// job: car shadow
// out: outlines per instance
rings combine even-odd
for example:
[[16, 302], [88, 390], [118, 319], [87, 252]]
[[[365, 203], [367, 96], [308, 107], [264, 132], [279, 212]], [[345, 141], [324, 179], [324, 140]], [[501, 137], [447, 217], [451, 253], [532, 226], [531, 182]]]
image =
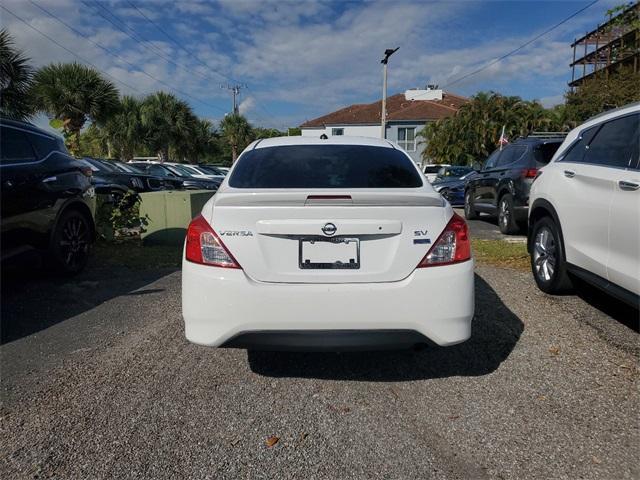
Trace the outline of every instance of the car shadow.
[[417, 380], [458, 376], [477, 376], [489, 374], [497, 369], [515, 347], [524, 329], [523, 322], [507, 308], [489, 284], [476, 274], [475, 278], [476, 298], [476, 311], [473, 321], [471, 339], [461, 344], [449, 347], [427, 346], [412, 350], [360, 352], [319, 353], [248, 351], [248, 363], [253, 372], [263, 376], [387, 382]]
[[597, 288], [573, 276], [572, 280], [574, 287], [574, 293], [584, 301], [601, 312], [610, 317], [634, 331], [640, 333], [640, 309], [632, 306], [617, 299]]
[[11, 268], [3, 268], [1, 279], [1, 309], [0, 344], [5, 344], [48, 328], [90, 309], [112, 298], [122, 295], [139, 295], [157, 292], [157, 289], [135, 292], [141, 288], [179, 268], [158, 268], [148, 269], [132, 268], [122, 265], [105, 265], [97, 258], [91, 258], [89, 264], [83, 272], [73, 277], [63, 277], [41, 267], [40, 262], [35, 260], [22, 263]]

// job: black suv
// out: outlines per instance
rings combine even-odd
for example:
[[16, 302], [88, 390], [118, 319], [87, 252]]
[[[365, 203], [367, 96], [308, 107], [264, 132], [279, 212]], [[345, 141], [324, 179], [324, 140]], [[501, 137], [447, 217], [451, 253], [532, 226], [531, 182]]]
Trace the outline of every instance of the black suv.
[[467, 219], [476, 219], [481, 212], [497, 217], [500, 231], [505, 234], [513, 234], [519, 232], [522, 226], [527, 224], [528, 202], [530, 187], [540, 168], [548, 163], [563, 141], [564, 136], [560, 138], [531, 137], [521, 138], [493, 152], [484, 163], [478, 174], [471, 177], [465, 186], [464, 203], [465, 215]]
[[95, 193], [91, 183], [91, 169], [71, 156], [61, 139], [28, 123], [0, 118], [0, 169], [2, 205], [0, 218], [2, 259], [3, 263], [22, 254], [37, 250], [45, 252], [47, 260], [63, 273], [77, 273], [85, 267], [95, 234], [94, 216], [95, 208]]

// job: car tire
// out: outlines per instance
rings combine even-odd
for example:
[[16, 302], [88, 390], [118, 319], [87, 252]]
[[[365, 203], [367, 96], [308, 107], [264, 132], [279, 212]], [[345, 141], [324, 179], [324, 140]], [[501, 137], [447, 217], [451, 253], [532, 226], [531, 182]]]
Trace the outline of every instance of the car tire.
[[520, 229], [515, 217], [515, 212], [513, 198], [510, 194], [505, 194], [498, 200], [498, 226], [501, 233], [508, 235], [519, 233]]
[[572, 286], [567, 270], [563, 249], [562, 238], [558, 228], [551, 217], [542, 217], [535, 222], [531, 232], [530, 255], [532, 274], [539, 289], [548, 294], [556, 294], [565, 292], [570, 290]]
[[52, 241], [50, 249], [50, 262], [55, 271], [64, 275], [73, 275], [82, 271], [86, 266], [93, 241], [93, 231], [91, 219], [85, 214], [75, 209], [63, 212], [56, 224], [55, 229], [52, 235]]
[[467, 190], [464, 197], [464, 210], [465, 218], [469, 220], [474, 220], [479, 218], [478, 214], [475, 209], [472, 198], [471, 191]]

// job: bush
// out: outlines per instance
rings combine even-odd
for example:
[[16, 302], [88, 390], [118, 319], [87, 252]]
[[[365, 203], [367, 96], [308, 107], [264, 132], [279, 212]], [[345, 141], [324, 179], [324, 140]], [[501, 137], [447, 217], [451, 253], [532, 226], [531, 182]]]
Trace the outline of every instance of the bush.
[[98, 197], [96, 213], [96, 227], [99, 237], [108, 241], [116, 241], [128, 238], [139, 238], [141, 233], [145, 233], [145, 228], [148, 224], [148, 217], [140, 217], [140, 210], [141, 196], [136, 192], [131, 190], [123, 195], [119, 192], [110, 194], [99, 194]]

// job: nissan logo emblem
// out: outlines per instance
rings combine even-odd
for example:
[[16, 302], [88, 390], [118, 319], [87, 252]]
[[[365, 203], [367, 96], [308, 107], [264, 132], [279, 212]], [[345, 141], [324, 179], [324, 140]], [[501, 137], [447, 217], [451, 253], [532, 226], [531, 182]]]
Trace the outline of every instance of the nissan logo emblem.
[[335, 234], [337, 230], [336, 226], [332, 223], [326, 223], [321, 229], [324, 234], [328, 236], [331, 236]]

